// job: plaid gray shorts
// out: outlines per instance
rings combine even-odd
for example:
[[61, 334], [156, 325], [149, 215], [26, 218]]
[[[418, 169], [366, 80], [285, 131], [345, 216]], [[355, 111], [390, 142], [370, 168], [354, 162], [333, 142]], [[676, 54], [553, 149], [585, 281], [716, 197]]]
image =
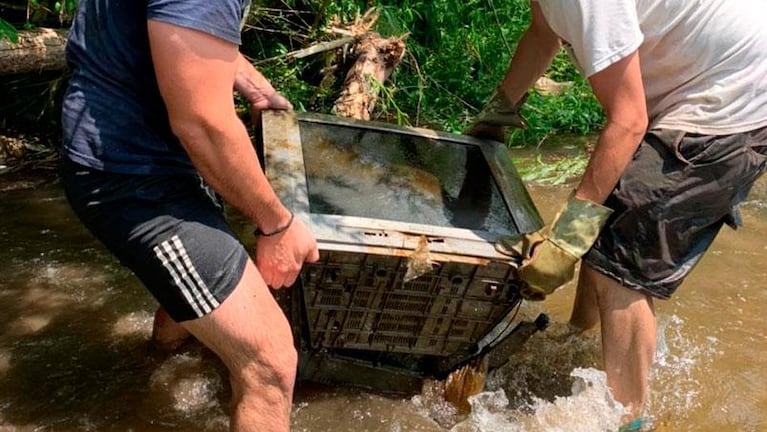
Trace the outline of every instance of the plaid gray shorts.
[[754, 182], [767, 168], [767, 127], [750, 132], [723, 136], [705, 136], [673, 130], [657, 130], [648, 132], [606, 204], [614, 210], [596, 243], [584, 258], [584, 262], [596, 270], [614, 278], [625, 286], [662, 299], [670, 298], [687, 275], [701, 258], [725, 223], [736, 229], [741, 223], [738, 206], [747, 196]]

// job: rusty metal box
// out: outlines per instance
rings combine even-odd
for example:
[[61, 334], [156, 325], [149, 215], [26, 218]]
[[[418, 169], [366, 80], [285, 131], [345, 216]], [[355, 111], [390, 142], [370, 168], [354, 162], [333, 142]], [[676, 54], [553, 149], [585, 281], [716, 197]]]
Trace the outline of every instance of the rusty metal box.
[[[421, 359], [455, 357], [473, 351], [519, 304], [515, 263], [496, 251], [493, 243], [500, 237], [538, 230], [542, 222], [503, 145], [465, 136], [317, 114], [272, 112], [263, 115], [264, 166], [268, 178], [280, 199], [315, 233], [321, 253], [320, 262], [305, 266], [292, 300], [290, 313], [304, 350], [338, 354], [379, 362], [400, 357], [400, 364], [414, 370], [425, 367]], [[402, 356], [419, 361], [401, 362]]]

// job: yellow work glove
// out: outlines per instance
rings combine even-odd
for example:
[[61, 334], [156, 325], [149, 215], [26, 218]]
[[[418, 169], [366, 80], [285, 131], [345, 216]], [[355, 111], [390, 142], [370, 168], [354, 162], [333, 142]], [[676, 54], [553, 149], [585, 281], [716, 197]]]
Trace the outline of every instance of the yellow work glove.
[[548, 233], [543, 230], [518, 237], [500, 239], [495, 246], [501, 253], [522, 259], [522, 264], [519, 270], [519, 276], [523, 284], [520, 293], [527, 300], [540, 301], [573, 278], [575, 266], [580, 259], [592, 246], [613, 210], [588, 200], [577, 199], [573, 194], [569, 199], [563, 210], [558, 214]]
[[508, 99], [500, 88], [496, 88], [489, 100], [477, 116], [474, 121], [464, 133], [478, 138], [489, 139], [505, 143], [506, 139], [506, 135], [509, 127], [522, 128], [526, 126], [524, 118], [519, 113], [519, 109], [525, 102], [527, 95], [523, 96], [521, 100], [515, 104]]

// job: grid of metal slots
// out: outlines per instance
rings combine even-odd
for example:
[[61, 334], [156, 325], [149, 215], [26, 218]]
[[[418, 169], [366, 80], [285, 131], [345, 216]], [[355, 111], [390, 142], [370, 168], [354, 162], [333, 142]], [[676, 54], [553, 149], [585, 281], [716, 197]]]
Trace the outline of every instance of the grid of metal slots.
[[345, 252], [323, 252], [320, 262], [307, 266], [303, 272], [304, 298], [312, 348], [342, 348], [443, 356], [453, 354], [479, 340], [517, 301], [516, 276], [512, 267], [502, 263], [479, 265], [448, 262], [437, 265], [434, 271], [404, 284], [407, 260], [403, 257]]

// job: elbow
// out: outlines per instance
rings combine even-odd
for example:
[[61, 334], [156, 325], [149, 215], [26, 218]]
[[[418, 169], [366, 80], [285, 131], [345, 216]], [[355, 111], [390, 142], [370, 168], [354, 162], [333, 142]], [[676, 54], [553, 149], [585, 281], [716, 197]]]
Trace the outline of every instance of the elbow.
[[191, 154], [194, 150], [205, 146], [205, 144], [211, 142], [213, 137], [218, 129], [215, 120], [203, 114], [189, 113], [182, 115], [170, 115], [169, 120], [172, 132], [178, 139], [186, 151]]
[[217, 142], [216, 127], [203, 117], [190, 116], [192, 117], [176, 118], [171, 117], [170, 121], [171, 129], [173, 133], [197, 170], [209, 181], [216, 175], [217, 170], [215, 168], [216, 153], [215, 142]]
[[204, 119], [192, 117], [187, 117], [185, 118], [171, 118], [170, 123], [171, 129], [174, 135], [178, 138], [182, 145], [186, 148], [188, 144], [204, 141], [207, 135]]
[[629, 126], [632, 134], [642, 139], [646, 133], [649, 126], [649, 121], [648, 116], [646, 111], [640, 111], [634, 118], [634, 119]]
[[648, 116], [646, 112], [638, 112], [628, 116], [623, 116], [619, 118], [608, 118], [606, 128], [612, 129], [628, 137], [631, 137], [631, 140], [639, 143], [644, 137], [647, 131], [649, 124]]

